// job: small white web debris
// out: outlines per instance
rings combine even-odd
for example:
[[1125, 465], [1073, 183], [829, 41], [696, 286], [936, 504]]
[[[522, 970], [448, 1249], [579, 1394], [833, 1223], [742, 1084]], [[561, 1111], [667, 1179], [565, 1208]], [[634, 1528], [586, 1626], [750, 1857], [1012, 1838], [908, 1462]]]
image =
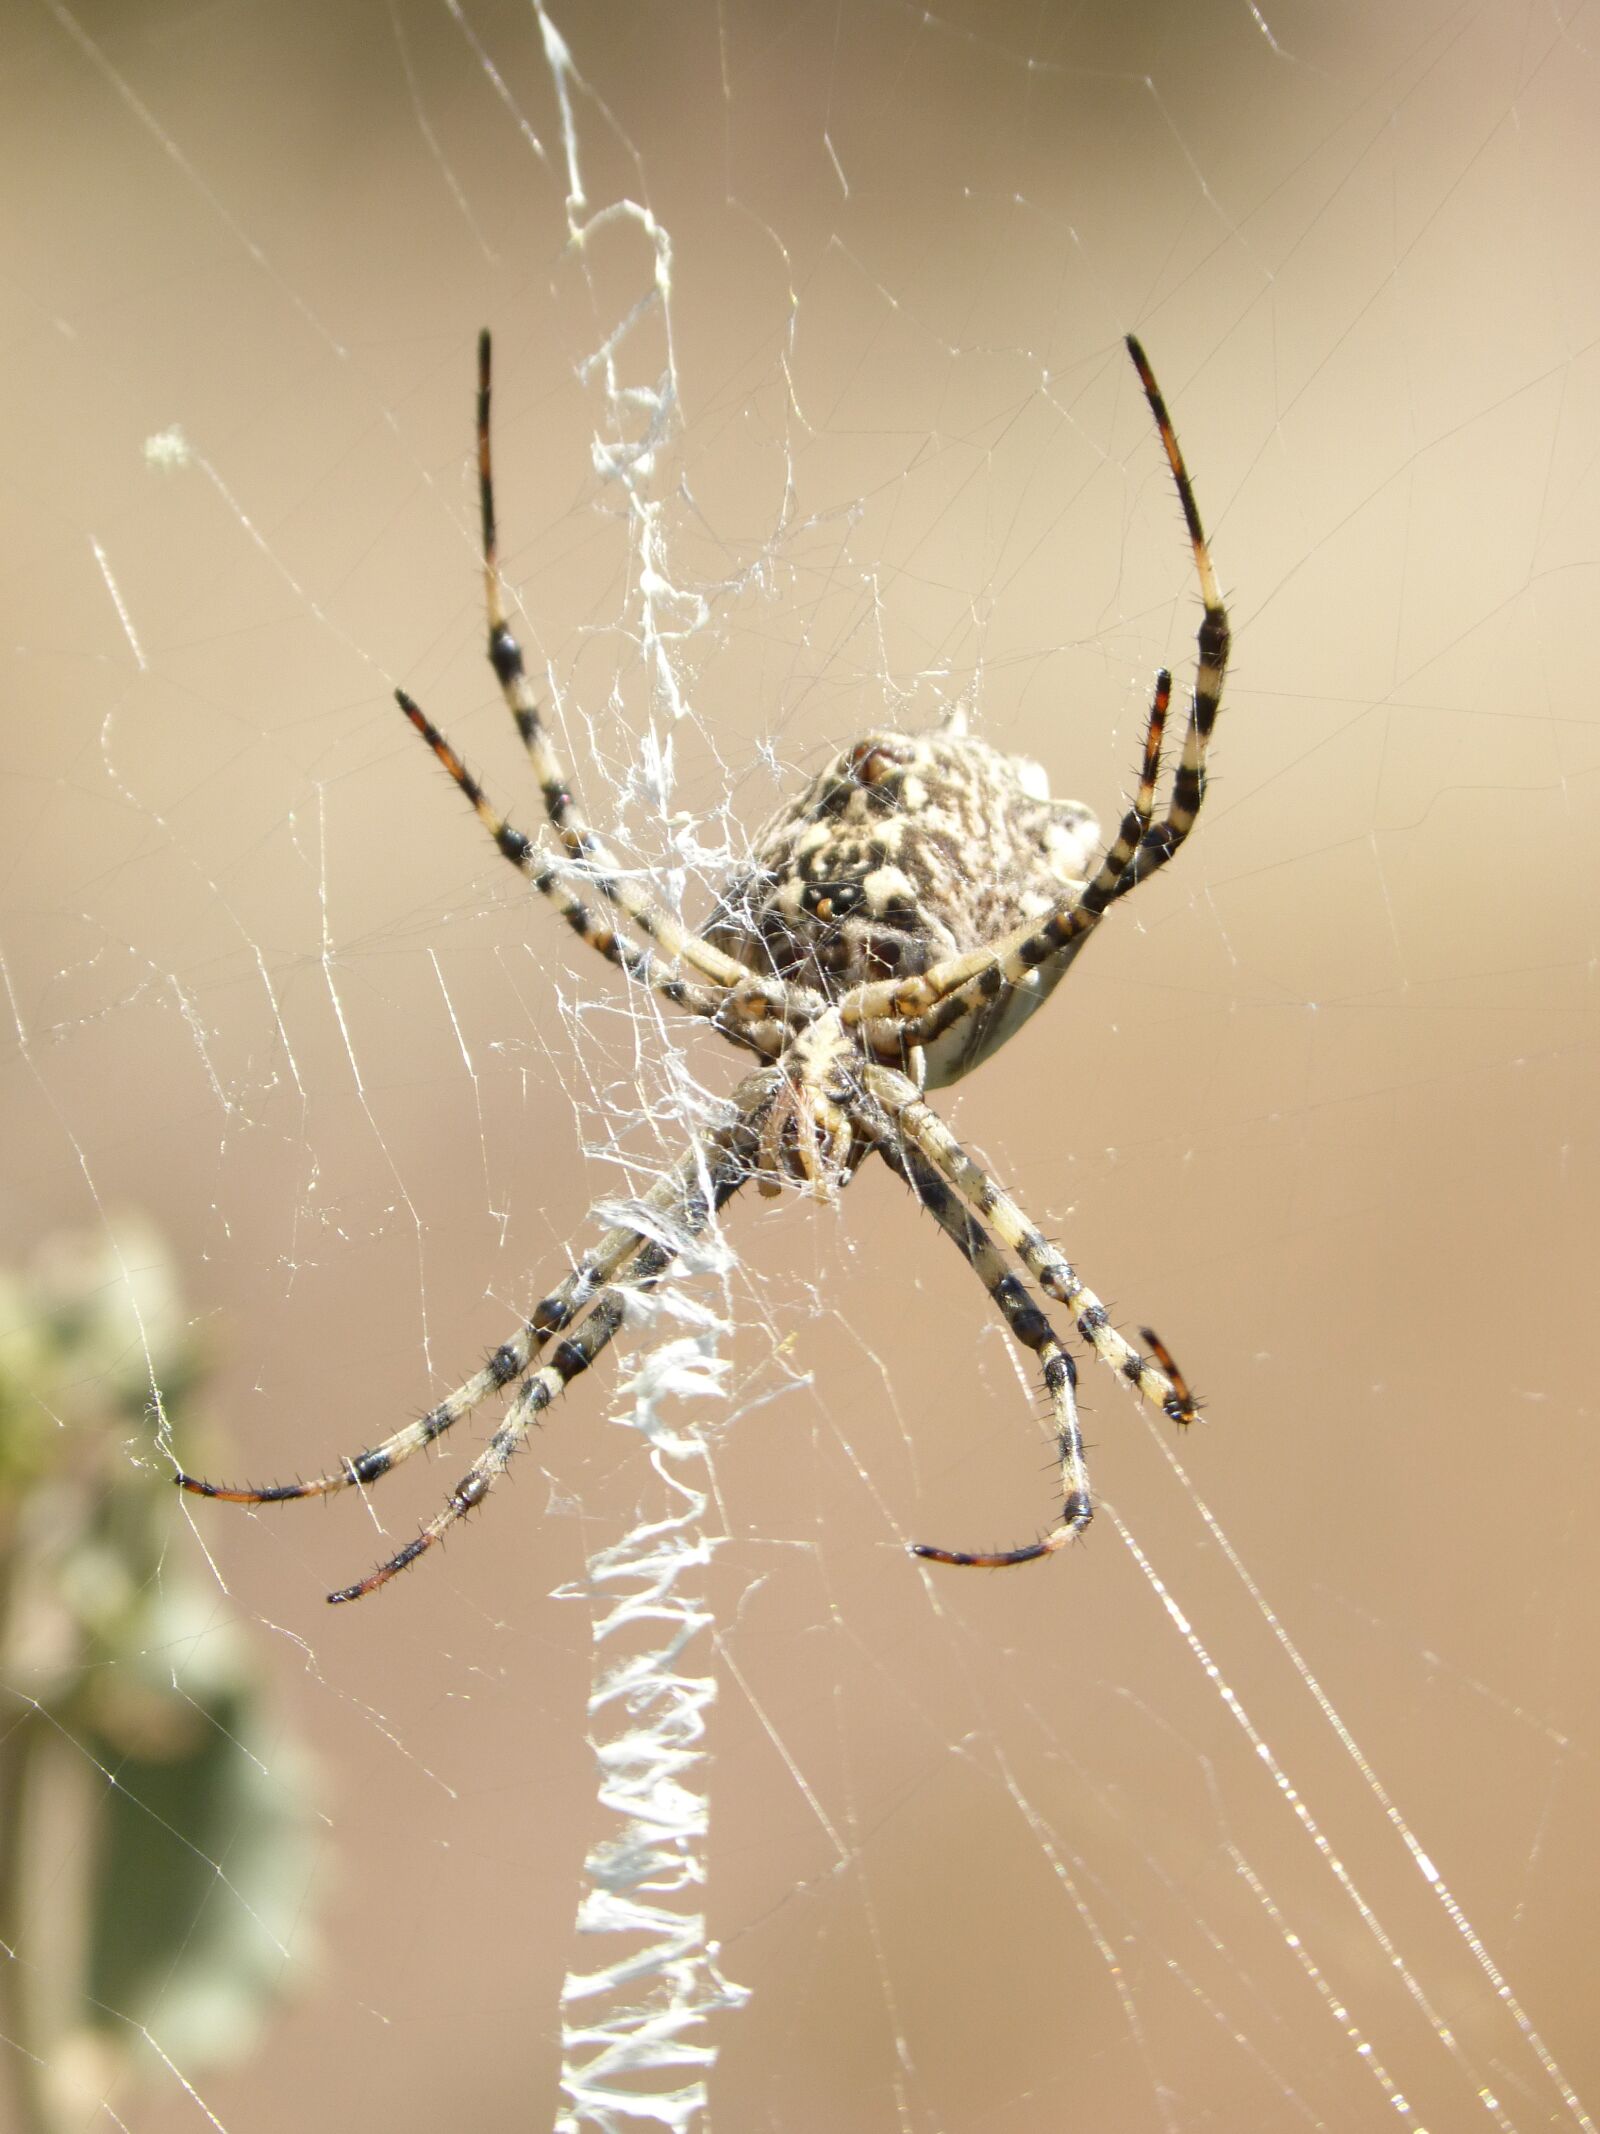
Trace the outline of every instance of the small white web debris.
[[180, 426], [173, 425], [146, 438], [143, 448], [143, 454], [147, 465], [164, 472], [176, 471], [189, 465], [193, 456], [192, 449]]

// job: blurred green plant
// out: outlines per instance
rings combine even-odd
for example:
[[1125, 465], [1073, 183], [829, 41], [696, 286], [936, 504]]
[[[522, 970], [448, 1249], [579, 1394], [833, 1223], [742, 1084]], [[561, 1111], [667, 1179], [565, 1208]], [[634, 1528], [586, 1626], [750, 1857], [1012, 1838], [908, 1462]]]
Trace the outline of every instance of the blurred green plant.
[[48, 2134], [83, 2125], [99, 2102], [161, 2072], [184, 2081], [250, 2051], [274, 2002], [302, 1976], [309, 1945], [305, 1910], [315, 1833], [308, 1758], [272, 1713], [252, 1640], [219, 1609], [220, 1589], [168, 1557], [175, 1510], [170, 1452], [188, 1445], [202, 1362], [165, 1249], [146, 1225], [127, 1221], [95, 1237], [53, 1239], [23, 1271], [0, 1270], [0, 2027], [23, 2130]]

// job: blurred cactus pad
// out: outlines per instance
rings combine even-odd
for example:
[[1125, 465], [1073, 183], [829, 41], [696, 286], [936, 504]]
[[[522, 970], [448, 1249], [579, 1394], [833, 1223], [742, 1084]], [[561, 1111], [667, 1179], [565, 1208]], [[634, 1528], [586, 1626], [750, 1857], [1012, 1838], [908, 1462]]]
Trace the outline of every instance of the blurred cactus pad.
[[145, 2083], [183, 2084], [254, 2047], [274, 2002], [305, 1976], [307, 1891], [322, 1824], [312, 1808], [308, 1761], [266, 1700], [259, 1645], [191, 1546], [171, 1484], [175, 1453], [195, 1442], [203, 1363], [166, 1249], [145, 1225], [123, 1220], [90, 1235], [51, 1239], [26, 1266], [0, 1269], [0, 2021], [19, 2126], [34, 2134], [83, 2125], [103, 2100], [118, 2124]]

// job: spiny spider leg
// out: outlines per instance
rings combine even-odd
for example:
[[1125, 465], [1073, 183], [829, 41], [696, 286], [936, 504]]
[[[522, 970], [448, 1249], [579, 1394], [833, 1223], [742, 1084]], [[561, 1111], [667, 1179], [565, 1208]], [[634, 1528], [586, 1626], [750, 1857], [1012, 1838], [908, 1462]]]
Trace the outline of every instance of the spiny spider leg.
[[[621, 1284], [599, 1290], [584, 1320], [523, 1380], [502, 1422], [437, 1512], [413, 1539], [360, 1580], [327, 1596], [333, 1605], [360, 1599], [382, 1586], [440, 1541], [454, 1524], [484, 1501], [546, 1409], [605, 1350], [624, 1320], [627, 1295], [647, 1289], [685, 1244], [698, 1237], [749, 1176], [755, 1136], [743, 1110], [731, 1124], [709, 1135], [696, 1149], [695, 1178], [670, 1202], [676, 1231], [675, 1249], [659, 1243], [633, 1262]], [[678, 1182], [682, 1164], [668, 1178]]]
[[1077, 1369], [1045, 1315], [996, 1247], [994, 1240], [925, 1159], [898, 1145], [892, 1133], [878, 1140], [878, 1150], [948, 1235], [981, 1280], [1015, 1338], [1038, 1355], [1051, 1404], [1063, 1493], [1062, 1513], [1054, 1528], [1033, 1543], [1000, 1552], [955, 1551], [920, 1543], [909, 1544], [912, 1555], [956, 1567], [1005, 1568], [1041, 1559], [1058, 1551], [1090, 1524], [1093, 1509], [1076, 1401]]
[[443, 1508], [424, 1524], [417, 1536], [356, 1583], [328, 1594], [327, 1600], [335, 1605], [362, 1598], [386, 1583], [438, 1542], [449, 1528], [483, 1501], [545, 1409], [606, 1348], [623, 1321], [625, 1296], [620, 1288], [601, 1291], [586, 1319], [522, 1382], [499, 1427], [447, 1498]]
[[[1125, 341], [1158, 428], [1189, 533], [1200, 584], [1204, 612], [1197, 633], [1197, 670], [1181, 754], [1165, 816], [1145, 831], [1129, 863], [1130, 888], [1167, 862], [1189, 834], [1204, 795], [1206, 752], [1220, 705], [1231, 636], [1191, 483], [1165, 403], [1139, 342], [1130, 334]], [[1040, 922], [1021, 926], [998, 943], [950, 958], [911, 978], [859, 986], [838, 1004], [847, 1028], [868, 1027], [887, 1021], [915, 1024], [947, 996], [978, 979], [994, 988], [1017, 984], [1038, 966], [1061, 958], [1098, 924], [1107, 905], [1125, 891], [1119, 881], [1096, 909], [1081, 895], [1066, 898]]]
[[1093, 879], [1087, 884], [1080, 904], [1091, 909], [1102, 909], [1128, 888], [1130, 864], [1149, 829], [1153, 815], [1166, 721], [1170, 704], [1172, 681], [1171, 672], [1163, 667], [1157, 674], [1145, 728], [1140, 775], [1135, 795]]
[[478, 343], [477, 445], [485, 598], [488, 622], [488, 657], [536, 775], [547, 814], [571, 861], [578, 863], [601, 895], [620, 910], [675, 961], [684, 962], [715, 984], [765, 1005], [768, 1015], [786, 1022], [795, 989], [762, 980], [741, 963], [688, 930], [679, 920], [635, 889], [577, 805], [527, 675], [520, 646], [509, 626], [500, 574], [490, 435], [492, 335], [484, 328]]
[[1182, 1412], [1176, 1419], [1186, 1422], [1193, 1420], [1199, 1412], [1199, 1405], [1172, 1354], [1153, 1328], [1143, 1325], [1138, 1331], [1160, 1368], [1172, 1383], [1178, 1407]]
[[736, 1015], [732, 988], [683, 977], [681, 971], [617, 932], [569, 889], [570, 870], [552, 863], [526, 835], [512, 827], [489, 799], [482, 786], [441, 731], [408, 693], [397, 689], [395, 700], [469, 803], [505, 858], [551, 901], [576, 935], [637, 981], [649, 985], [681, 1009], [714, 1022], [729, 1040], [769, 1058], [781, 1050], [787, 1033], [770, 1016], [755, 1020]]
[[904, 1137], [993, 1229], [1005, 1249], [1015, 1254], [1041, 1291], [1074, 1312], [1077, 1332], [1103, 1362], [1175, 1422], [1185, 1426], [1194, 1420], [1197, 1407], [1182, 1376], [1161, 1366], [1167, 1351], [1152, 1343], [1156, 1361], [1136, 1350], [1112, 1323], [1104, 1306], [1064, 1257], [1026, 1217], [1016, 1202], [976, 1163], [906, 1077], [893, 1070], [870, 1064], [864, 1071], [865, 1086], [894, 1117]]
[[[1087, 883], [1075, 907], [1102, 911], [1134, 885], [1138, 877], [1132, 865], [1152, 819], [1172, 677], [1167, 669], [1159, 670], [1146, 722], [1141, 769], [1135, 796], [1092, 879]], [[1001, 989], [1000, 967], [993, 964], [946, 997], [929, 1013], [899, 1027], [901, 1039], [907, 1049], [929, 1045], [957, 1022], [988, 1005]], [[1088, 938], [1086, 931], [1078, 937], [1079, 945]]]
[[1231, 632], [1191, 482], [1165, 401], [1139, 340], [1130, 334], [1125, 341], [1159, 431], [1181, 506], [1195, 560], [1204, 610], [1197, 634], [1197, 673], [1191, 696], [1182, 757], [1174, 777], [1173, 791], [1165, 818], [1145, 835], [1141, 849], [1151, 857], [1134, 863], [1136, 880], [1168, 861], [1189, 834], [1202, 803], [1206, 781], [1205, 756], [1219, 710], [1231, 642]]
[[[682, 1228], [683, 1210], [694, 1207], [706, 1168], [741, 1161], [755, 1133], [730, 1127], [713, 1136], [704, 1149], [694, 1144], [639, 1203], [641, 1225], [614, 1225], [556, 1288], [540, 1301], [515, 1333], [493, 1352], [485, 1365], [427, 1413], [376, 1446], [342, 1462], [338, 1469], [298, 1482], [254, 1487], [221, 1485], [181, 1473], [175, 1478], [179, 1486], [194, 1494], [231, 1502], [270, 1504], [329, 1494], [379, 1480], [415, 1453], [433, 1444], [494, 1392], [501, 1391], [524, 1373], [551, 1337], [566, 1331], [611, 1286], [644, 1289], [677, 1257], [667, 1226]], [[654, 1219], [660, 1218], [668, 1235], [654, 1235]]]

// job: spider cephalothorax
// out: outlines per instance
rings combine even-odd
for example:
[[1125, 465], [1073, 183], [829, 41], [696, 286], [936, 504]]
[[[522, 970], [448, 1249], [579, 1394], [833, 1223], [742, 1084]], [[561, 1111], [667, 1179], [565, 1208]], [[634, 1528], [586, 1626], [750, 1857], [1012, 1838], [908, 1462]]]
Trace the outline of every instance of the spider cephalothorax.
[[[1129, 1342], [1062, 1254], [955, 1140], [922, 1093], [960, 1078], [1006, 1040], [1048, 995], [1111, 905], [1170, 859], [1190, 832], [1204, 798], [1206, 751], [1219, 707], [1230, 636], [1192, 489], [1162, 397], [1137, 340], [1126, 343], [1165, 450], [1188, 530], [1203, 599], [1196, 673], [1179, 760], [1163, 812], [1155, 804], [1172, 678], [1158, 674], [1147, 718], [1138, 790], [1105, 850], [1089, 808], [1051, 795], [1043, 768], [969, 736], [959, 715], [928, 735], [871, 732], [846, 749], [762, 830], [698, 936], [636, 886], [582, 817], [550, 740], [507, 617], [499, 569], [489, 433], [490, 339], [480, 336], [477, 435], [489, 656], [538, 782], [555, 840], [540, 845], [506, 823], [440, 731], [403, 690], [397, 701], [507, 857], [588, 943], [629, 976], [712, 1025], [761, 1062], [735, 1090], [722, 1120], [700, 1134], [646, 1197], [638, 1221], [610, 1228], [476, 1373], [419, 1420], [315, 1480], [240, 1490], [179, 1474], [180, 1485], [201, 1495], [265, 1504], [371, 1483], [438, 1438], [492, 1393], [517, 1385], [504, 1419], [435, 1516], [399, 1552], [331, 1600], [353, 1600], [389, 1580], [481, 1502], [551, 1401], [604, 1350], [623, 1322], [628, 1297], [651, 1286], [747, 1180], [831, 1196], [874, 1150], [896, 1171], [978, 1274], [1014, 1337], [1038, 1356], [1050, 1404], [1063, 1492], [1061, 1513], [1045, 1536], [1015, 1549], [977, 1553], [911, 1545], [925, 1560], [1004, 1567], [1052, 1554], [1088, 1524], [1093, 1512], [1075, 1400], [1076, 1371], [1039, 1298], [1064, 1306], [1083, 1344], [1178, 1424], [1193, 1419], [1193, 1401], [1170, 1355], [1147, 1328], [1142, 1351]], [[589, 899], [599, 899], [644, 939], [621, 932]]]
[[[929, 734], [871, 733], [837, 756], [753, 841], [749, 862], [728, 883], [703, 937], [761, 975], [799, 982], [831, 1000], [860, 985], [917, 975], [1042, 917], [1081, 885], [1099, 838], [1099, 824], [1083, 803], [1051, 798], [1043, 767], [969, 736], [959, 715]], [[1048, 990], [1040, 980], [1010, 990], [1003, 1010], [967, 1023], [953, 1044], [927, 1050], [924, 1080], [933, 1087], [957, 1078], [1013, 1031]]]

